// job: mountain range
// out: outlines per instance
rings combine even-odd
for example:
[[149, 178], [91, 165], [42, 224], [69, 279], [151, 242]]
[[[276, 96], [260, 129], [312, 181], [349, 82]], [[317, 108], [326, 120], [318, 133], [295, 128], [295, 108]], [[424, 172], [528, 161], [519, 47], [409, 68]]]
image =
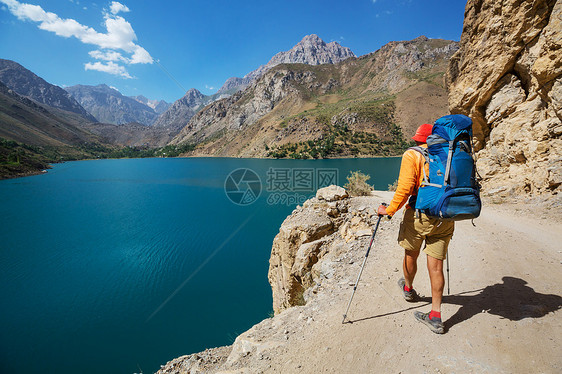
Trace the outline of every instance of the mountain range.
[[227, 98], [213, 102], [195, 115], [172, 141], [172, 144], [192, 143], [198, 145], [193, 154], [245, 157], [292, 157], [297, 158], [362, 156], [399, 154], [407, 144], [404, 139], [411, 137], [419, 124], [432, 121], [447, 113], [447, 93], [442, 79], [449, 60], [458, 47], [457, 42], [420, 37], [411, 41], [391, 42], [375, 52], [358, 58], [350, 57], [336, 64], [309, 65], [305, 64], [278, 64], [264, 73], [247, 88]]
[[155, 109], [159, 107], [159, 112], [162, 113], [168, 105], [163, 101], [151, 102], [143, 96], [129, 97], [122, 95], [119, 91], [104, 84], [94, 86], [78, 85], [67, 87], [66, 91], [100, 122], [119, 125], [129, 123], [139, 123], [147, 126], [152, 125], [157, 118], [159, 114]]
[[301, 63], [310, 65], [329, 64], [334, 64], [355, 56], [349, 48], [343, 47], [336, 42], [326, 43], [316, 35], [312, 34], [305, 37], [290, 50], [277, 53], [270, 60], [266, 65], [262, 65], [242, 78], [234, 77], [228, 79], [218, 91], [215, 95], [204, 95], [195, 89], [190, 89], [185, 96], [177, 101], [156, 121], [155, 125], [168, 128], [177, 131], [181, 130], [196, 113], [209, 103], [228, 97], [233, 94], [242, 90], [255, 81], [272, 68], [283, 63]]
[[28, 144], [84, 148], [83, 144], [99, 144], [103, 146], [162, 147], [168, 144], [178, 150], [189, 150], [190, 155], [212, 155], [246, 157], [285, 157], [302, 158], [364, 156], [397, 154], [408, 145], [407, 140], [419, 123], [428, 122], [447, 112], [447, 97], [442, 78], [449, 59], [459, 46], [456, 42], [420, 37], [412, 41], [392, 42], [370, 54], [356, 58], [352, 51], [335, 42], [326, 43], [315, 35], [308, 35], [289, 51], [278, 53], [266, 64], [240, 78], [230, 78], [215, 95], [205, 95], [193, 88], [173, 104], [149, 99], [143, 96], [128, 97], [106, 85], [90, 86], [78, 85], [62, 89], [47, 82], [13, 61], [0, 60], [1, 103], [0, 110], [0, 137]]

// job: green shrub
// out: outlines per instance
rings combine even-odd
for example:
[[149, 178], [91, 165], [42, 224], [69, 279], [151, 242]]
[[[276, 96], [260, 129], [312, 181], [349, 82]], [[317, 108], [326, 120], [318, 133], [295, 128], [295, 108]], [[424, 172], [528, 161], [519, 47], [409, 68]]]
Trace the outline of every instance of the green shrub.
[[348, 191], [350, 195], [355, 196], [368, 196], [374, 188], [366, 182], [370, 179], [370, 176], [365, 174], [361, 173], [361, 171], [354, 171], [356, 172], [351, 172], [349, 176], [347, 176], [347, 182], [343, 187]]
[[398, 184], [398, 180], [394, 180], [396, 181], [392, 184], [388, 184], [388, 191], [396, 191]]

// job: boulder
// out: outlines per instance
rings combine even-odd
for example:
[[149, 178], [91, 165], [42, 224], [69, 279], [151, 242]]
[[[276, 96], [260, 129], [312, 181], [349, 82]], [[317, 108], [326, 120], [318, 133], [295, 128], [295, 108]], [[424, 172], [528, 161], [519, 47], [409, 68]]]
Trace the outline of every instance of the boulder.
[[349, 196], [346, 190], [342, 187], [334, 185], [330, 185], [330, 186], [319, 189], [316, 194], [316, 198], [319, 200], [323, 200], [329, 202], [341, 200]]

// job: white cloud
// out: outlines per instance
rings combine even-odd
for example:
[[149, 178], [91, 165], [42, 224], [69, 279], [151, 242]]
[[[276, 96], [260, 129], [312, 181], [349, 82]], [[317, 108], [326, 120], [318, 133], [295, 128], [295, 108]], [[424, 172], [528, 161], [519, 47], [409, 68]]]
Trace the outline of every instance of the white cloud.
[[115, 75], [123, 77], [128, 79], [132, 79], [132, 77], [123, 66], [117, 64], [111, 61], [110, 61], [105, 64], [100, 62], [90, 63], [85, 64], [85, 71], [91, 70], [98, 71]]
[[115, 15], [120, 12], [130, 12], [130, 9], [126, 6], [118, 2], [114, 1], [113, 1], [110, 6], [110, 9], [111, 13]]
[[149, 53], [143, 48], [137, 45], [135, 48], [132, 58], [130, 59], [130, 63], [133, 64], [141, 63], [144, 64], [152, 64], [153, 60]]
[[206, 85], [205, 84], [205, 88], [209, 90], [215, 90], [216, 88], [212, 86]]
[[[92, 58], [112, 62], [107, 64], [98, 62], [86, 64], [86, 70], [98, 70], [128, 78], [132, 78], [123, 66], [116, 64], [118, 62], [129, 64], [152, 64], [154, 61], [150, 54], [142, 47], [136, 43], [137, 37], [130, 23], [116, 13], [130, 11], [128, 7], [118, 2], [113, 1], [110, 6], [110, 12], [104, 11], [104, 25], [106, 29], [105, 33], [98, 32], [91, 27], [81, 24], [73, 19], [63, 19], [54, 13], [45, 11], [41, 6], [30, 4], [21, 3], [16, 0], [0, 0], [1, 3], [5, 4], [10, 12], [20, 20], [37, 22], [40, 29], [52, 32], [59, 36], [68, 38], [75, 37], [83, 43], [94, 45], [101, 49], [88, 53]], [[130, 54], [130, 57], [125, 57], [122, 53]]]
[[129, 60], [124, 57], [119, 52], [108, 50], [110, 51], [106, 51], [97, 50], [89, 52], [89, 55], [93, 58], [98, 60], [111, 61], [115, 61], [113, 62], [119, 61], [128, 62]]

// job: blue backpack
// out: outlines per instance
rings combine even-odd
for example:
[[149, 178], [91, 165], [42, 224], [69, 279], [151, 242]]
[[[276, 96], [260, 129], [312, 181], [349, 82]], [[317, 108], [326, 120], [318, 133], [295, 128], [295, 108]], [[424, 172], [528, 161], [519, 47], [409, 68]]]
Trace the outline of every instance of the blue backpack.
[[476, 178], [476, 171], [475, 164], [472, 154], [472, 121], [469, 117], [462, 115], [448, 115], [438, 119], [433, 126], [432, 133], [427, 139], [428, 148], [411, 147], [422, 154], [429, 165], [429, 176], [425, 175], [425, 165], [423, 169], [424, 179], [415, 198], [415, 209], [423, 212], [430, 217], [435, 217], [445, 220], [455, 220], [473, 219], [479, 216], [481, 209], [481, 202], [479, 194], [480, 186]]

